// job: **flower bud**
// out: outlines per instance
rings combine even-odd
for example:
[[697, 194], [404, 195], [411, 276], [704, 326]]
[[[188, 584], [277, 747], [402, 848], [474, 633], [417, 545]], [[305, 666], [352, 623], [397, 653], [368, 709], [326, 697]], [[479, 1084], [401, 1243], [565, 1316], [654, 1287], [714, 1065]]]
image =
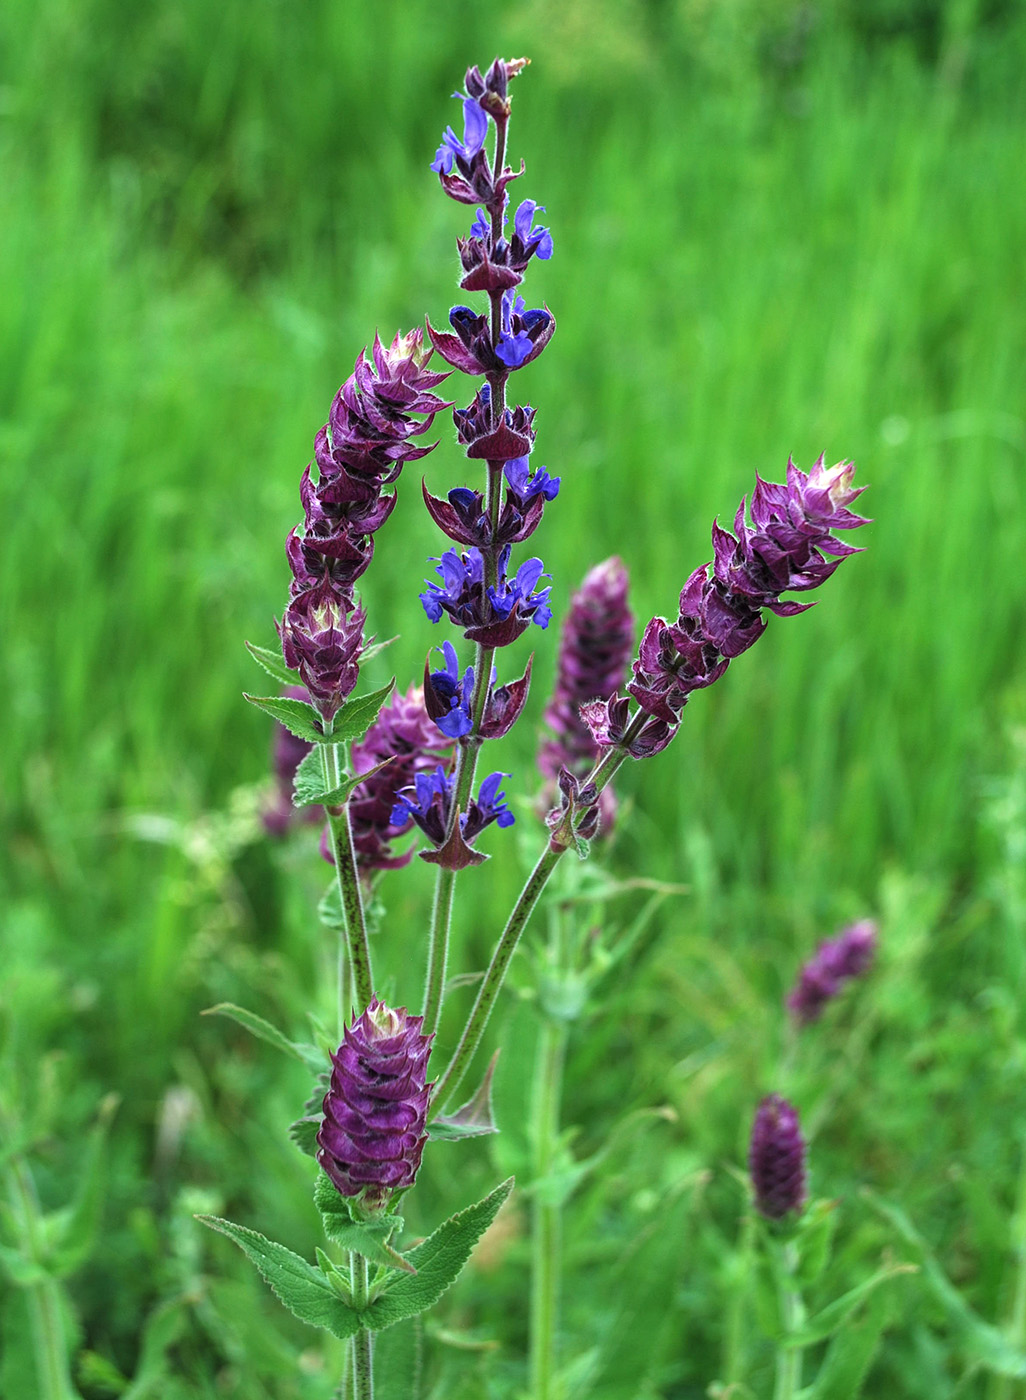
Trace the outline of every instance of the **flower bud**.
[[798, 1025], [806, 1025], [818, 1019], [829, 1001], [839, 993], [845, 983], [863, 974], [871, 964], [875, 955], [877, 938], [877, 926], [874, 921], [866, 919], [849, 926], [834, 938], [823, 941], [802, 968], [795, 986], [787, 997], [787, 1007]]
[[801, 1132], [798, 1111], [780, 1095], [772, 1094], [763, 1099], [757, 1109], [750, 1140], [749, 1167], [756, 1209], [766, 1218], [776, 1220], [803, 1209], [807, 1196], [806, 1144]]

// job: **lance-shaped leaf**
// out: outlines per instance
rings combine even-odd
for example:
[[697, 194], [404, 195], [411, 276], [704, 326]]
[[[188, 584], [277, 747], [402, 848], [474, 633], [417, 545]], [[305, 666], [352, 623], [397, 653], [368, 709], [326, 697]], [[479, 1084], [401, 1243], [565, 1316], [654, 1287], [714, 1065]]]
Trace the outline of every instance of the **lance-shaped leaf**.
[[799, 1329], [780, 1338], [780, 1344], [787, 1348], [800, 1347], [804, 1349], [833, 1336], [845, 1326], [855, 1309], [872, 1293], [895, 1277], [919, 1271], [916, 1265], [904, 1263], [883, 1268], [824, 1308]]
[[328, 807], [342, 806], [359, 784], [393, 762], [396, 756], [392, 755], [379, 764], [359, 774], [346, 774], [338, 785], [329, 786], [324, 778], [320, 750], [314, 749], [303, 758], [295, 774], [293, 796], [294, 805], [300, 806], [318, 803]]
[[266, 672], [283, 686], [302, 686], [302, 680], [298, 672], [293, 670], [286, 665], [280, 650], [276, 651], [253, 644], [247, 641], [245, 645], [250, 654]]
[[454, 1215], [405, 1257], [417, 1270], [416, 1275], [405, 1275], [388, 1284], [362, 1315], [366, 1326], [373, 1330], [380, 1330], [420, 1313], [433, 1306], [460, 1274], [474, 1246], [494, 1219], [513, 1188], [514, 1181], [511, 1177], [481, 1201]]
[[851, 1400], [860, 1395], [867, 1374], [875, 1356], [888, 1316], [888, 1307], [885, 1295], [879, 1291], [870, 1299], [861, 1318], [845, 1325], [833, 1338], [812, 1387], [802, 1393], [809, 1400], [836, 1400], [838, 1396]]
[[279, 1243], [269, 1240], [257, 1232], [215, 1216], [197, 1215], [196, 1220], [227, 1236], [245, 1253], [286, 1308], [302, 1321], [324, 1329], [343, 1340], [357, 1334], [362, 1327], [360, 1315], [343, 1301], [325, 1274]]
[[316, 710], [306, 702], [287, 697], [259, 697], [244, 693], [244, 699], [270, 715], [297, 737], [313, 744], [328, 742], [320, 726], [320, 718]]
[[292, 1041], [270, 1022], [251, 1011], [232, 1003], [220, 1003], [201, 1012], [205, 1016], [220, 1015], [231, 1019], [242, 1026], [253, 1035], [316, 1071], [323, 1069], [324, 1059], [316, 1047], [310, 1044]]
[[500, 1051], [496, 1049], [480, 1085], [470, 1099], [451, 1114], [438, 1117], [429, 1123], [427, 1129], [430, 1139], [453, 1140], [497, 1133], [499, 1129], [494, 1121], [492, 1101], [492, 1087], [494, 1074]]
[[327, 1237], [345, 1249], [359, 1253], [372, 1262], [408, 1273], [416, 1273], [416, 1268], [389, 1244], [390, 1237], [402, 1230], [404, 1222], [401, 1216], [391, 1214], [368, 1220], [355, 1220], [346, 1201], [322, 1170], [315, 1183], [314, 1197]]

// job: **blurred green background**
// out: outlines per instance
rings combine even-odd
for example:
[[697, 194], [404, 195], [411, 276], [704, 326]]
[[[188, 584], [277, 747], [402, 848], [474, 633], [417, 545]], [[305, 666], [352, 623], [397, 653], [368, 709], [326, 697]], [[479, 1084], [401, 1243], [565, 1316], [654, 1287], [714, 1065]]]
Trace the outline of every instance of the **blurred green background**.
[[[758, 1093], [780, 1086], [781, 996], [817, 939], [865, 913], [883, 919], [876, 978], [809, 1036], [787, 1086], [815, 1116], [815, 1189], [844, 1199], [830, 1293], [869, 1273], [892, 1242], [857, 1194], [866, 1182], [906, 1207], [974, 1308], [1001, 1322], [1016, 1294], [1011, 1239], [1026, 1124], [1024, 985], [1026, 778], [1023, 246], [1026, 13], [1014, 0], [575, 0], [490, 5], [277, 0], [127, 4], [122, 0], [7, 0], [0, 13], [0, 459], [3, 717], [2, 1127], [10, 1149], [34, 1112], [37, 1126], [23, 1144], [45, 1205], [67, 1199], [99, 1100], [116, 1093], [102, 1230], [66, 1290], [75, 1312], [77, 1385], [88, 1398], [124, 1392], [149, 1317], [163, 1396], [328, 1396], [335, 1353], [285, 1315], [224, 1242], [200, 1237], [190, 1213], [210, 1208], [312, 1251], [309, 1165], [283, 1137], [306, 1092], [303, 1072], [201, 1008], [229, 998], [300, 1032], [307, 1009], [330, 1015], [333, 955], [311, 912], [325, 879], [311, 831], [272, 847], [258, 829], [270, 726], [239, 694], [260, 684], [241, 641], [269, 642], [288, 587], [282, 540], [299, 516], [297, 483], [333, 394], [370, 337], [443, 317], [456, 295], [455, 237], [468, 221], [427, 169], [467, 64], [525, 52], [533, 64], [516, 83], [511, 152], [529, 163], [521, 192], [545, 203], [557, 255], [530, 271], [529, 305], [547, 301], [560, 325], [550, 349], [514, 386], [537, 407], [538, 457], [564, 484], [533, 543], [554, 576], [557, 617], [587, 566], [615, 551], [630, 566], [637, 617], [665, 611], [758, 472], [854, 457], [874, 522], [810, 614], [778, 621], [713, 691], [696, 696], [672, 750], [618, 782], [628, 808], [608, 865], [689, 886], [663, 905], [645, 955], [572, 1042], [565, 1114], [579, 1158], [598, 1152], [631, 1109], [664, 1107], [662, 1118], [624, 1131], [570, 1205], [565, 1356], [585, 1356], [619, 1327], [626, 1351], [585, 1394], [699, 1396], [718, 1375], [742, 1197], [733, 1181]], [[440, 1396], [516, 1395], [523, 1384], [525, 1217], [514, 1209], [492, 1250], [445, 1301], [428, 1344], [428, 1377]], [[440, 636], [415, 603], [427, 556], [439, 548], [411, 468], [363, 589], [373, 631], [401, 637], [367, 679], [408, 683]], [[872, 1394], [1009, 1396], [932, 1296], [902, 1284]], [[416, 1229], [488, 1188], [516, 1158], [535, 1021], [511, 988], [501, 1140], [433, 1148]], [[706, 1183], [664, 1278], [659, 1366], [647, 1390], [622, 1358], [650, 1344], [616, 1313], [633, 1248], [683, 1181]], [[378, 956], [397, 999], [417, 1001], [431, 883], [418, 861], [388, 882]], [[538, 650], [532, 713], [498, 753], [521, 807], [515, 838], [493, 831], [488, 849], [535, 849], [533, 753], [556, 640], [554, 628], [515, 647]], [[464, 876], [457, 965], [481, 967], [521, 872], [497, 860]], [[0, 1394], [32, 1397], [22, 1289], [4, 1284]], [[467, 478], [447, 420], [424, 469], [436, 493]], [[763, 1394], [770, 1358], [753, 1339], [751, 1385]]]

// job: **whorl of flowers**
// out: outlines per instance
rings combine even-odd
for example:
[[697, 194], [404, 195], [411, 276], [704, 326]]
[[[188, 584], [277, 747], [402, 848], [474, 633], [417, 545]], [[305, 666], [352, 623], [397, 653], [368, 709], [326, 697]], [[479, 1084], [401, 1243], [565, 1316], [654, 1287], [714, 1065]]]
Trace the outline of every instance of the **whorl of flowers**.
[[333, 401], [328, 421], [315, 437], [316, 482], [308, 466], [300, 483], [305, 522], [288, 536], [286, 552], [293, 575], [290, 601], [280, 627], [285, 663], [298, 670], [320, 713], [329, 721], [356, 685], [365, 614], [354, 604], [353, 586], [372, 561], [374, 535], [394, 508], [396, 496], [383, 490], [397, 480], [404, 463], [426, 455], [431, 446], [414, 446], [408, 439], [428, 429], [437, 411], [449, 406], [431, 392], [446, 376], [424, 368], [432, 352], [424, 349], [422, 331], [396, 337], [387, 349], [376, 336], [370, 360], [364, 351]]
[[[847, 508], [865, 488], [852, 488], [854, 464], [842, 462], [827, 470], [822, 455], [807, 475], [788, 462], [786, 486], [757, 479], [751, 498], [751, 524], [746, 523], [746, 499], [742, 500], [734, 520], [734, 535], [714, 522], [712, 575], [705, 564], [690, 576], [681, 593], [676, 621], [655, 616], [645, 629], [628, 690], [646, 717], [625, 746], [636, 759], [659, 752], [675, 735], [683, 708], [693, 691], [715, 683], [732, 659], [751, 647], [765, 629], [764, 608], [782, 617], [802, 612], [813, 604], [782, 600], [782, 593], [810, 591], [828, 579], [843, 558], [858, 550], [835, 537], [831, 530], [855, 528], [868, 522]], [[618, 695], [607, 702], [585, 706], [584, 715], [598, 744], [620, 745], [626, 736], [629, 702]]]
[[787, 1006], [796, 1024], [805, 1025], [818, 1019], [829, 1001], [838, 995], [845, 983], [863, 974], [870, 966], [875, 956], [877, 941], [877, 925], [873, 920], [865, 919], [848, 926], [833, 938], [822, 941], [812, 957], [802, 967], [797, 982], [787, 997]]
[[361, 1196], [367, 1209], [381, 1208], [392, 1191], [411, 1187], [418, 1172], [426, 1136], [426, 1121], [431, 1086], [426, 1084], [426, 1067], [433, 1037], [422, 1033], [423, 1017], [408, 1016], [405, 1008], [393, 1010], [375, 998], [359, 1018], [344, 1030], [343, 1043], [333, 1056], [330, 1084], [323, 1101], [323, 1120], [317, 1134], [318, 1162], [343, 1197]]
[[[538, 752], [538, 767], [545, 777], [554, 781], [565, 767], [575, 778], [583, 778], [590, 770], [600, 750], [581, 714], [581, 706], [592, 700], [607, 700], [625, 683], [634, 647], [634, 618], [628, 605], [628, 572], [619, 558], [613, 557], [591, 568], [574, 596], [561, 633], [554, 692], [545, 711], [545, 719], [553, 737], [545, 739]], [[616, 807], [611, 787], [602, 791], [602, 829], [607, 829]]]
[[801, 1132], [798, 1111], [780, 1095], [772, 1094], [763, 1099], [757, 1109], [750, 1140], [749, 1167], [756, 1208], [765, 1217], [776, 1220], [803, 1209], [807, 1197], [806, 1144]]
[[450, 745], [431, 720], [425, 708], [423, 690], [412, 684], [405, 695], [397, 693], [381, 711], [366, 735], [352, 746], [353, 772], [364, 773], [391, 759], [383, 769], [368, 776], [354, 791], [349, 807], [357, 866], [366, 876], [377, 870], [401, 868], [412, 859], [413, 851], [395, 853], [391, 843], [411, 829], [413, 820], [408, 816], [398, 823], [393, 820], [400, 790], [414, 782], [417, 775], [433, 770]]

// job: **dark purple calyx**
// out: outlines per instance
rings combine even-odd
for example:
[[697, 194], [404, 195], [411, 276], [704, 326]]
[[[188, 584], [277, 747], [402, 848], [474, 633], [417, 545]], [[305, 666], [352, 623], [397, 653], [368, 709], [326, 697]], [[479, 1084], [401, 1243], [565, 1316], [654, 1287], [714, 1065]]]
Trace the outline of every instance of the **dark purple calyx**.
[[807, 1198], [806, 1144], [801, 1132], [798, 1111], [786, 1100], [774, 1093], [763, 1099], [757, 1109], [750, 1140], [749, 1167], [756, 1209], [766, 1218], [776, 1220], [801, 1211]]
[[433, 1036], [422, 1034], [423, 1017], [409, 1017], [405, 1008], [392, 1010], [375, 998], [353, 1024], [345, 1028], [343, 1043], [333, 1056], [329, 1089], [323, 1100], [323, 1120], [317, 1135], [319, 1163], [342, 1196], [359, 1199], [362, 1210], [369, 1214], [381, 1213], [393, 1192], [412, 1186], [419, 1169], [426, 1135], [426, 1122], [431, 1086], [426, 1084], [426, 1068]]

